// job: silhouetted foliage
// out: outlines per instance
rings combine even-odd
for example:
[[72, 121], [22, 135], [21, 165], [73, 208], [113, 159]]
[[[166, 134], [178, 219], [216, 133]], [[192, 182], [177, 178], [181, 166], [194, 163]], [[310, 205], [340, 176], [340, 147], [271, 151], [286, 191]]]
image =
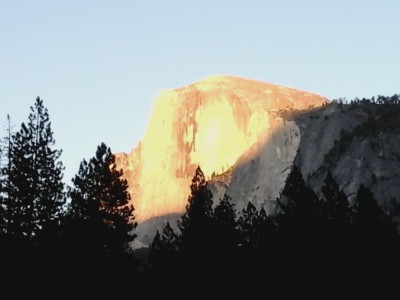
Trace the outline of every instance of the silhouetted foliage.
[[212, 194], [208, 189], [205, 177], [200, 167], [198, 167], [192, 180], [191, 188], [191, 193], [188, 199], [185, 212], [178, 222], [178, 226], [179, 232], [175, 233], [168, 222], [161, 236], [158, 231], [150, 248], [149, 258], [152, 268], [152, 273], [159, 283], [166, 287], [171, 284], [171, 278], [168, 276], [174, 276], [174, 282], [177, 278], [183, 286], [187, 285], [186, 288], [194, 286], [195, 282], [191, 279], [195, 276], [209, 272], [215, 265], [214, 255], [216, 238], [214, 228], [214, 216], [212, 206]]
[[229, 196], [225, 194], [223, 198], [219, 202], [214, 209], [214, 216], [213, 220], [214, 228], [215, 242], [212, 247], [214, 252], [212, 259], [215, 271], [212, 275], [215, 282], [224, 283], [228, 284], [232, 282], [233, 277], [237, 275], [238, 257], [238, 247], [240, 243], [240, 232], [238, 227], [237, 214], [234, 204]]
[[[192, 183], [192, 191], [185, 214], [178, 223], [182, 233], [175, 233], [168, 224], [161, 236], [158, 232], [152, 244], [153, 257], [159, 260], [153, 265], [161, 268], [157, 270], [158, 279], [169, 284], [168, 275], [173, 270], [174, 278], [179, 278], [190, 290], [194, 287], [191, 279], [203, 271], [208, 273], [207, 289], [214, 289], [223, 295], [232, 291], [228, 286], [239, 285], [243, 288], [256, 288], [268, 282], [277, 286], [286, 282], [303, 285], [314, 284], [336, 284], [342, 280], [358, 282], [367, 278], [377, 278], [362, 266], [364, 261], [372, 262], [371, 266], [380, 266], [379, 271], [387, 271], [378, 261], [385, 264], [393, 260], [399, 266], [394, 254], [398, 249], [398, 235], [393, 233], [394, 225], [387, 221], [368, 190], [361, 189], [354, 206], [350, 208], [347, 196], [341, 191], [330, 172], [326, 176], [322, 190], [324, 199], [320, 200], [311, 188], [307, 186], [299, 170], [294, 165], [278, 202], [277, 212], [273, 215], [268, 215], [263, 208], [258, 210], [251, 202], [237, 215], [234, 205], [229, 197], [225, 195], [212, 212], [209, 192], [202, 171], [198, 169]], [[385, 258], [383, 248], [389, 251], [390, 259]], [[372, 230], [380, 233], [371, 235]], [[303, 275], [305, 269], [308, 276]], [[279, 278], [285, 278], [282, 283]]]
[[95, 156], [88, 161], [83, 160], [80, 165], [79, 171], [72, 180], [73, 185], [68, 192], [70, 199], [61, 241], [58, 251], [64, 256], [63, 267], [68, 276], [73, 276], [74, 282], [70, 288], [75, 291], [93, 292], [97, 293], [99, 289], [98, 282], [105, 282], [110, 288], [99, 288], [102, 292], [97, 294], [112, 296], [126, 295], [126, 290], [116, 287], [128, 285], [138, 279], [137, 262], [132, 252], [130, 244], [136, 236], [133, 232], [136, 226], [133, 213], [135, 208], [130, 204], [130, 196], [127, 190], [128, 186], [126, 180], [122, 179], [122, 171], [116, 169], [115, 158], [109, 147], [102, 143], [97, 148]]
[[360, 185], [357, 195], [355, 204], [353, 206], [353, 228], [354, 232], [353, 241], [355, 244], [357, 250], [359, 250], [360, 257], [364, 257], [364, 255], [369, 258], [378, 257], [382, 258], [391, 256], [389, 249], [393, 249], [393, 243], [397, 243], [398, 237], [394, 226], [390, 219], [389, 215], [385, 214], [374, 198], [370, 190], [363, 185]]
[[266, 271], [265, 267], [272, 269], [271, 264], [267, 267], [266, 263], [272, 255], [276, 245], [274, 245], [275, 239], [274, 232], [276, 231], [271, 217], [266, 214], [264, 208], [257, 210], [255, 206], [249, 201], [246, 207], [242, 211], [238, 221], [238, 226], [240, 235], [239, 254], [239, 266], [242, 272], [239, 272], [248, 274], [247, 281], [252, 282], [263, 279]]
[[171, 226], [168, 221], [161, 234], [158, 230], [150, 246], [149, 263], [155, 268], [167, 268], [172, 267], [177, 264], [178, 252], [178, 235], [174, 231]]
[[259, 273], [261, 274], [268, 270], [266, 269], [275, 261], [276, 255], [280, 252], [278, 245], [276, 224], [272, 216], [267, 215], [267, 214], [263, 207], [258, 211], [258, 214], [255, 225], [258, 238], [257, 247], [257, 254], [259, 258]]
[[254, 249], [258, 241], [256, 224], [257, 224], [258, 213], [256, 207], [249, 201], [246, 207], [242, 211], [242, 213], [238, 221], [238, 225], [240, 229], [241, 235], [241, 247], [246, 248]]
[[278, 213], [275, 217], [277, 224], [280, 237], [281, 247], [282, 254], [286, 256], [281, 259], [291, 265], [301, 264], [302, 266], [313, 263], [319, 264], [323, 250], [323, 241], [326, 230], [326, 223], [327, 217], [322, 203], [312, 189], [306, 185], [302, 175], [298, 168], [294, 165], [291, 172], [288, 177], [280, 198], [278, 201]]
[[324, 240], [322, 241], [324, 246], [323, 252], [326, 262], [332, 268], [341, 268], [351, 262], [348, 254], [351, 240], [351, 211], [347, 197], [343, 191], [339, 187], [337, 183], [329, 171], [322, 187], [322, 191], [324, 198], [324, 217], [326, 217], [326, 231]]
[[96, 155], [88, 162], [83, 159], [78, 173], [73, 180], [74, 186], [70, 189], [69, 194], [71, 199], [70, 208], [70, 215], [69, 230], [72, 230], [72, 236], [74, 240], [74, 244], [78, 246], [80, 251], [86, 251], [93, 254], [121, 254], [126, 253], [129, 249], [129, 243], [136, 237], [132, 232], [136, 225], [133, 214], [134, 208], [129, 204], [130, 196], [127, 190], [127, 182], [121, 178], [123, 172], [116, 169], [115, 162], [115, 157], [109, 148], [103, 143], [97, 148]]
[[180, 231], [179, 244], [179, 250], [185, 263], [198, 265], [200, 266], [205, 264], [205, 260], [209, 258], [212, 252], [213, 242], [213, 220], [212, 195], [207, 186], [207, 183], [204, 175], [200, 167], [198, 167], [192, 180], [192, 183], [190, 187], [191, 191], [186, 208], [186, 211], [178, 222], [178, 226]]
[[228, 255], [228, 252], [231, 251], [237, 247], [240, 241], [239, 238], [240, 238], [237, 219], [237, 214], [234, 203], [232, 201], [231, 197], [224, 195], [214, 210], [214, 223], [216, 235], [216, 247], [221, 254], [222, 255]]
[[28, 283], [35, 287], [35, 291], [39, 287], [39, 283], [54, 284], [64, 265], [63, 261], [58, 252], [58, 244], [62, 231], [65, 198], [64, 185], [62, 180], [64, 167], [60, 160], [61, 150], [55, 149], [55, 143], [48, 110], [44, 106], [43, 101], [38, 97], [30, 110], [27, 123], [22, 123], [19, 130], [14, 132], [11, 125], [10, 117], [7, 115], [6, 135], [2, 142], [1, 153], [0, 177], [1, 183], [0, 198], [1, 196], [2, 226], [1, 247], [3, 287], [7, 287], [9, 278], [18, 278], [18, 285], [26, 287]]
[[65, 202], [64, 185], [62, 181], [64, 167], [59, 159], [62, 151], [54, 149], [55, 142], [47, 108], [43, 106], [43, 101], [38, 97], [29, 115], [27, 124], [22, 123], [21, 128], [17, 133], [12, 133], [9, 119], [6, 142], [7, 144], [6, 163], [3, 167], [2, 172], [4, 182], [2, 195], [4, 200], [7, 218], [6, 227], [7, 234], [17, 239], [23, 239], [30, 241], [34, 239], [38, 242], [37, 246], [42, 247], [44, 242], [43, 235], [56, 232], [63, 212], [63, 206]]
[[350, 101], [351, 106], [352, 105], [363, 104], [374, 104], [390, 106], [396, 105], [400, 104], [400, 96], [399, 94], [395, 94], [391, 96], [387, 96], [379, 95], [375, 98], [375, 97], [370, 98], [372, 99], [361, 98], [363, 99], [356, 98]]
[[[122, 179], [122, 172], [116, 169], [114, 156], [105, 144], [100, 144], [93, 159], [82, 161], [78, 174], [73, 178], [73, 187], [69, 189], [70, 202], [67, 211], [62, 210], [64, 201], [63, 167], [60, 161], [61, 150], [54, 150], [54, 141], [47, 110], [39, 97], [32, 108], [28, 123], [14, 134], [9, 117], [6, 134], [0, 145], [0, 241], [3, 260], [2, 273], [9, 274], [15, 269], [19, 274], [19, 282], [34, 282], [36, 287], [64, 282], [66, 277], [74, 279], [67, 290], [92, 292], [98, 289], [98, 282], [106, 282], [112, 294], [120, 292], [130, 283], [148, 289], [156, 285], [163, 291], [178, 283], [182, 294], [187, 291], [208, 295], [212, 291], [227, 297], [235, 294], [236, 290], [263, 291], [281, 286], [291, 288], [298, 284], [310, 288], [322, 284], [331, 288], [355, 285], [359, 288], [381, 280], [388, 281], [398, 272], [400, 247], [399, 236], [390, 218], [398, 217], [399, 206], [393, 201], [392, 215], [387, 215], [375, 200], [370, 190], [361, 184], [352, 207], [330, 172], [325, 176], [321, 198], [307, 185], [299, 169], [294, 165], [278, 200], [276, 213], [270, 215], [260, 206], [249, 201], [242, 211], [237, 212], [233, 200], [226, 195], [213, 207], [212, 195], [200, 166], [196, 171], [191, 184], [191, 192], [184, 214], [178, 222], [176, 232], [168, 222], [162, 231], [157, 233], [149, 249], [149, 268], [144, 268], [140, 276], [135, 270], [137, 265], [128, 248], [136, 236], [133, 232], [136, 226], [126, 181]], [[346, 150], [355, 138], [369, 138], [379, 132], [391, 132], [393, 127], [398, 128], [399, 96], [388, 97], [379, 96], [375, 99], [356, 99], [348, 108], [339, 100], [340, 109], [349, 109], [361, 105], [366, 120], [349, 131], [345, 131], [325, 158], [324, 167], [331, 168], [337, 156]], [[37, 277], [39, 268], [45, 277]], [[121, 276], [126, 270], [133, 276]], [[88, 278], [97, 284], [90, 285]], [[376, 141], [370, 140], [371, 148]]]
[[326, 200], [327, 207], [328, 211], [328, 218], [344, 224], [350, 222], [349, 217], [349, 203], [347, 197], [343, 191], [341, 190], [329, 171], [325, 179], [324, 184], [322, 188], [322, 192]]
[[7, 226], [11, 220], [10, 212], [12, 211], [11, 206], [12, 203], [9, 203], [10, 198], [7, 195], [7, 190], [10, 183], [8, 179], [7, 173], [9, 173], [11, 162], [10, 157], [11, 153], [12, 137], [13, 134], [12, 129], [11, 120], [9, 115], [7, 115], [6, 131], [6, 135], [4, 139], [0, 140], [0, 223], [0, 233], [3, 239], [8, 231]]

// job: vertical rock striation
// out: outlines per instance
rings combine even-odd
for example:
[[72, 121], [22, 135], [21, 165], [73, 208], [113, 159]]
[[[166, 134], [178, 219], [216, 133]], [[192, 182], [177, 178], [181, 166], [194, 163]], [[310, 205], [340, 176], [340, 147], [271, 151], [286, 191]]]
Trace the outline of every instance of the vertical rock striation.
[[[214, 174], [222, 174], [228, 170], [229, 174], [224, 182], [219, 175], [210, 184], [216, 199], [226, 191], [239, 205], [248, 199], [259, 205], [268, 205], [268, 201], [276, 198], [283, 185], [300, 143], [300, 130], [294, 121], [288, 121], [283, 117], [284, 113], [314, 108], [327, 104], [327, 99], [312, 93], [253, 80], [227, 76], [213, 76], [179, 89], [162, 91], [156, 99], [146, 133], [140, 144], [129, 154], [117, 154], [117, 165], [124, 170], [125, 177], [128, 181], [138, 223], [138, 241], [148, 245], [157, 229], [161, 229], [165, 221], [178, 217], [184, 212], [190, 190], [189, 188], [195, 169], [199, 164], [208, 180]], [[250, 179], [246, 174], [253, 173]]]

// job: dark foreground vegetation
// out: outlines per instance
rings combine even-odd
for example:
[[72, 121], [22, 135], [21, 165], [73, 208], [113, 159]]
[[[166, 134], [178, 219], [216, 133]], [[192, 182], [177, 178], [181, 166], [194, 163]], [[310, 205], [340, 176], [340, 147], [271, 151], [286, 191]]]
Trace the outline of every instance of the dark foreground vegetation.
[[[1, 144], [0, 219], [0, 266], [2, 291], [17, 296], [25, 292], [32, 297], [50, 295], [75, 297], [86, 296], [129, 297], [162, 295], [167, 298], [178, 296], [234, 296], [261, 293], [262, 297], [274, 294], [322, 292], [321, 297], [339, 292], [351, 291], [359, 294], [373, 290], [383, 292], [395, 290], [398, 285], [400, 266], [400, 239], [392, 220], [400, 210], [384, 212], [375, 200], [368, 187], [360, 186], [354, 202], [350, 204], [347, 197], [340, 189], [331, 174], [326, 176], [321, 195], [317, 196], [306, 184], [299, 170], [294, 165], [272, 215], [262, 209], [258, 209], [250, 202], [240, 212], [227, 195], [214, 206], [204, 175], [199, 166], [192, 181], [191, 192], [185, 212], [178, 222], [178, 228], [168, 223], [162, 232], [158, 232], [142, 260], [128, 247], [135, 238], [134, 231], [136, 224], [126, 181], [121, 178], [122, 172], [115, 167], [115, 157], [105, 144], [99, 145], [94, 157], [88, 161], [83, 160], [71, 186], [65, 186], [62, 179], [64, 169], [60, 160], [61, 150], [56, 150], [48, 112], [38, 97], [26, 122], [14, 133], [9, 117], [5, 137]], [[377, 105], [393, 105], [399, 103], [398, 96], [387, 98], [396, 103], [367, 103]]]

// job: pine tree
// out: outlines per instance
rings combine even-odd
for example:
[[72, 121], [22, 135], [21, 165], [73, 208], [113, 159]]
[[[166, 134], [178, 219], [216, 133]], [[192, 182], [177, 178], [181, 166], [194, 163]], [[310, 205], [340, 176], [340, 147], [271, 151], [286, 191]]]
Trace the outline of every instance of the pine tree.
[[257, 249], [259, 253], [260, 257], [262, 261], [261, 263], [265, 268], [272, 264], [276, 259], [275, 255], [277, 254], [276, 246], [277, 242], [276, 237], [276, 230], [274, 222], [272, 217], [268, 215], [263, 206], [258, 212], [255, 224], [254, 225], [256, 229], [258, 242], [257, 243]]
[[238, 250], [240, 240], [240, 236], [235, 205], [232, 201], [231, 197], [225, 194], [224, 196], [217, 205], [214, 210], [214, 233], [216, 237], [214, 245], [213, 267], [215, 271], [210, 275], [214, 277], [214, 281], [219, 283], [221, 289], [223, 283], [227, 284], [232, 283], [232, 279], [237, 278], [240, 276], [237, 271], [238, 257], [239, 259]]
[[325, 207], [325, 216], [327, 216], [327, 225], [325, 239], [325, 249], [324, 251], [327, 255], [328, 262], [335, 268], [348, 264], [348, 250], [351, 240], [350, 236], [351, 216], [351, 211], [347, 197], [343, 191], [341, 190], [330, 172], [328, 172], [322, 188], [322, 192], [325, 198], [324, 209]]
[[263, 207], [259, 210], [249, 201], [246, 207], [242, 211], [241, 215], [238, 221], [241, 236], [240, 259], [242, 271], [248, 274], [248, 278], [249, 282], [264, 279], [266, 270], [272, 270], [273, 266], [271, 262], [275, 262], [276, 258], [274, 256], [272, 261], [271, 256], [273, 255], [275, 244], [275, 235], [274, 225], [270, 216], [268, 216]]
[[347, 197], [343, 191], [341, 190], [329, 171], [325, 179], [324, 184], [322, 188], [322, 192], [325, 197], [328, 211], [328, 216], [330, 220], [334, 220], [341, 223], [346, 224], [344, 223], [349, 223], [349, 203]]
[[390, 217], [386, 214], [384, 212], [374, 198], [372, 192], [367, 188], [361, 184], [358, 190], [355, 202], [353, 206], [353, 225], [355, 236], [354, 240], [358, 242], [360, 247], [365, 255], [374, 255], [379, 251], [383, 251], [379, 254], [384, 256], [384, 252], [390, 249], [384, 249], [392, 239], [397, 236], [394, 224], [391, 222]]
[[242, 238], [241, 239], [241, 246], [247, 248], [251, 249], [255, 249], [258, 242], [257, 230], [256, 226], [258, 214], [256, 207], [249, 201], [246, 207], [242, 211], [241, 215], [238, 221], [239, 226]]
[[122, 171], [116, 170], [115, 157], [109, 148], [103, 143], [97, 148], [96, 155], [88, 162], [83, 159], [78, 173], [72, 180], [74, 185], [69, 192], [71, 203], [72, 224], [69, 228], [74, 227], [77, 232], [74, 232], [75, 237], [82, 250], [90, 252], [94, 254], [125, 254], [129, 249], [129, 243], [133, 241], [135, 236], [132, 232], [136, 226], [133, 213], [135, 208], [130, 203], [130, 196], [127, 190], [128, 186], [126, 180], [121, 179]]
[[4, 160], [3, 155], [4, 157], [4, 147], [3, 142], [4, 141], [0, 140], [0, 241], [4, 238], [6, 231], [6, 209], [4, 193], [4, 178], [2, 172], [2, 167]]
[[157, 231], [152, 243], [151, 242], [149, 257], [149, 261], [152, 267], [165, 270], [170, 270], [177, 267], [178, 247], [178, 237], [172, 228], [169, 222], [167, 222], [161, 234]]
[[277, 225], [281, 248], [279, 252], [284, 262], [292, 266], [304, 267], [305, 265], [320, 264], [323, 256], [323, 247], [324, 235], [326, 231], [326, 222], [327, 218], [324, 214], [323, 204], [318, 198], [312, 189], [306, 185], [301, 173], [295, 165], [287, 179], [286, 184], [278, 201], [278, 212], [274, 219]]
[[13, 202], [11, 202], [8, 194], [10, 190], [10, 179], [8, 175], [11, 173], [12, 158], [13, 145], [12, 147], [13, 140], [12, 138], [13, 134], [12, 129], [11, 120], [9, 115], [7, 115], [7, 119], [6, 136], [4, 139], [4, 145], [2, 149], [2, 163], [1, 168], [2, 190], [3, 206], [5, 210], [5, 232], [9, 232], [9, 226], [13, 219], [11, 214], [14, 212], [13, 207]]
[[398, 269], [400, 261], [398, 255], [400, 249], [399, 236], [390, 218], [381, 208], [374, 198], [372, 192], [367, 188], [361, 184], [358, 190], [355, 202], [353, 206], [352, 239], [349, 249], [351, 252], [351, 262], [354, 267], [353, 276], [361, 282], [367, 279], [375, 283], [380, 282], [386, 284], [393, 279], [393, 275]]
[[19, 201], [10, 197], [11, 191], [12, 193], [11, 179], [13, 159], [12, 158], [14, 149], [13, 144], [13, 136], [14, 134], [12, 130], [11, 120], [9, 115], [7, 115], [6, 131], [6, 135], [2, 141], [3, 143], [1, 151], [1, 168], [0, 166], [1, 174], [1, 192], [2, 204], [4, 211], [4, 221], [3, 230], [5, 235], [6, 233], [8, 237], [12, 236], [15, 232], [19, 222], [19, 217], [15, 218], [17, 210], [16, 208]]
[[319, 220], [322, 215], [322, 203], [318, 198], [314, 191], [309, 187], [306, 184], [301, 173], [297, 167], [293, 165], [293, 168], [287, 179], [285, 186], [278, 201], [278, 214], [286, 220], [290, 221], [288, 225], [293, 225], [293, 228], [297, 228], [297, 230], [306, 230], [312, 228], [315, 221]]
[[19, 131], [12, 135], [9, 127], [8, 132], [7, 164], [2, 168], [6, 183], [4, 189], [7, 206], [7, 233], [16, 237], [22, 237], [30, 240], [37, 237], [54, 226], [59, 221], [65, 201], [64, 186], [62, 179], [64, 167], [59, 159], [62, 151], [54, 148], [55, 142], [47, 108], [43, 106], [43, 101], [38, 97], [29, 115], [27, 124], [22, 123]]
[[205, 177], [200, 167], [198, 167], [192, 180], [191, 189], [191, 194], [188, 199], [188, 203], [186, 207], [186, 211], [178, 222], [178, 226], [180, 231], [179, 240], [179, 252], [186, 265], [190, 268], [190, 265], [194, 265], [203, 268], [207, 265], [212, 254], [212, 249], [214, 242], [212, 196], [211, 192], [209, 191]]
[[7, 175], [10, 174], [12, 160], [11, 159], [13, 147], [12, 146], [13, 141], [12, 137], [13, 135], [10, 116], [7, 114], [6, 132], [6, 136], [0, 141], [2, 142], [1, 147], [0, 170], [0, 177], [1, 181], [0, 186], [1, 190], [0, 194], [1, 208], [0, 207], [1, 212], [2, 226], [1, 225], [2, 238], [4, 241], [3, 245], [7, 246], [1, 250], [7, 251], [14, 252], [16, 247], [15, 238], [12, 234], [13, 233], [12, 226], [14, 224], [18, 224], [16, 220], [12, 217], [15, 212], [15, 205], [16, 201], [10, 201], [9, 193], [10, 189], [10, 177]]
[[214, 221], [215, 231], [217, 235], [217, 247], [221, 254], [225, 255], [235, 250], [238, 245], [239, 241], [239, 233], [238, 228], [237, 215], [235, 205], [232, 201], [231, 197], [225, 194], [218, 204], [214, 210]]

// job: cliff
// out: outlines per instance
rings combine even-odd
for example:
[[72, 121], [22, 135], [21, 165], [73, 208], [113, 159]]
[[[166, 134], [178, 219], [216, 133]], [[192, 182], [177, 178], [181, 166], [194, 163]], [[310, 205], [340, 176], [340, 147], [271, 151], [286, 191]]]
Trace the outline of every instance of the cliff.
[[[138, 237], [136, 246], [149, 243], [157, 229], [162, 229], [166, 220], [175, 220], [184, 212], [190, 190], [189, 186], [196, 167], [200, 165], [211, 186], [216, 200], [226, 192], [232, 196], [240, 208], [248, 199], [259, 205], [268, 205], [276, 198], [283, 186], [300, 144], [300, 130], [296, 122], [286, 117], [292, 113], [312, 110], [327, 104], [329, 100], [316, 94], [254, 80], [228, 76], [213, 76], [181, 88], [161, 92], [155, 101], [145, 136], [139, 145], [130, 153], [117, 155], [117, 165], [124, 170], [124, 176], [128, 181], [135, 210], [136, 219], [139, 223], [137, 230]], [[221, 174], [228, 171], [224, 182], [215, 178], [211, 180], [212, 175]]]

